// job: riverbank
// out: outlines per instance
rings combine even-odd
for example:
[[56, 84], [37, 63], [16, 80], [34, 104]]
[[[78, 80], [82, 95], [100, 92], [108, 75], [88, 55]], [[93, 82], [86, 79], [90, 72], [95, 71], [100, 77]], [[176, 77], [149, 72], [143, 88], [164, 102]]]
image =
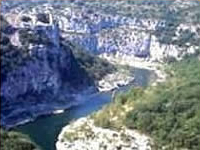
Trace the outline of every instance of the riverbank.
[[[112, 91], [107, 91], [109, 92], [98, 92], [95, 94], [91, 94], [85, 93], [80, 97], [84, 103], [68, 109], [63, 113], [54, 115], [49, 115], [44, 117], [40, 117], [33, 122], [14, 128], [18, 131], [28, 135], [40, 146], [41, 146], [42, 150], [55, 150], [55, 143], [58, 136], [62, 128], [67, 125], [72, 121], [84, 117], [91, 115], [94, 112], [102, 109], [102, 107], [111, 102], [112, 96]], [[138, 86], [143, 87], [147, 86], [155, 75], [153, 72], [145, 69], [133, 68], [129, 68], [132, 69], [132, 75], [134, 72], [134, 82], [129, 85], [121, 87], [116, 91], [118, 92], [122, 92], [128, 90], [132, 86]], [[43, 137], [42, 139], [41, 141], [41, 137]]]
[[29, 107], [29, 114], [25, 113], [23, 112], [25, 112], [26, 106], [19, 106], [21, 107], [14, 112], [16, 114], [12, 114], [10, 115], [20, 114], [24, 114], [25, 115], [19, 116], [19, 118], [13, 118], [6, 121], [6, 124], [3, 117], [1, 119], [1, 124], [4, 128], [9, 130], [15, 127], [27, 124], [28, 123], [33, 122], [40, 117], [48, 116], [51, 115], [55, 115], [61, 113], [62, 113], [72, 107], [74, 107], [82, 104], [84, 101], [82, 98], [83, 95], [92, 94], [98, 93], [96, 87], [90, 87], [85, 90], [78, 93], [70, 94], [65, 94], [65, 98], [57, 100], [58, 101], [53, 102], [38, 104], [30, 106], [28, 106], [26, 107]]
[[[130, 150], [134, 149], [139, 150], [151, 150], [151, 146], [153, 145], [151, 138], [143, 134], [138, 133], [137, 131], [128, 129], [123, 126], [121, 130], [106, 129], [99, 127], [95, 126], [93, 120], [89, 117], [78, 119], [78, 120], [62, 128], [62, 130], [58, 137], [58, 141], [56, 142], [56, 146], [57, 150], [71, 150], [78, 149], [87, 150], [100, 149], [98, 150], [105, 149], [115, 149]], [[166, 78], [166, 74], [162, 68], [162, 64], [142, 59], [134, 59], [129, 57], [123, 58], [108, 56], [99, 56], [102, 58], [107, 60], [115, 65], [120, 65], [145, 69], [155, 72], [156, 76], [156, 80], [150, 85], [154, 86], [160, 82], [164, 82]], [[103, 81], [109, 81], [109, 78], [107, 78]]]
[[[29, 116], [27, 116], [24, 118], [20, 117], [22, 118], [18, 118], [14, 121], [9, 122], [11, 123], [5, 125], [4, 127], [7, 129], [11, 129], [17, 126], [19, 126], [24, 125], [28, 123], [33, 122], [40, 117], [45, 116], [56, 114], [57, 114], [58, 111], [62, 111], [63, 112], [68, 109], [74, 106], [76, 106], [80, 104], [82, 102], [75, 100], [70, 103], [68, 102], [65, 104], [53, 103], [37, 105], [38, 106], [31, 106], [33, 107], [29, 109], [32, 110], [33, 115]], [[3, 120], [2, 121], [3, 123]]]
[[[65, 99], [55, 103], [55, 102], [33, 106], [30, 107], [30, 113], [33, 115], [17, 118], [16, 118], [15, 122], [12, 120], [7, 124], [5, 126], [6, 129], [10, 129], [15, 127], [18, 126], [23, 125], [27, 123], [35, 121], [38, 117], [56, 114], [59, 112], [63, 112], [68, 109], [75, 106], [79, 105], [85, 101], [82, 100], [82, 96], [90, 94], [96, 94], [100, 92], [108, 92], [121, 87], [126, 86], [134, 82], [134, 70], [131, 74], [129, 68], [123, 67], [120, 66], [120, 69], [119, 66], [117, 71], [117, 72], [110, 74], [109, 74], [102, 79], [103, 80], [98, 81], [96, 87], [91, 87], [86, 90], [85, 90], [80, 93], [74, 94], [70, 96], [69, 95], [69, 100]], [[23, 109], [22, 108], [17, 112], [23, 113]], [[98, 91], [94, 90], [97, 88]], [[3, 123], [3, 118], [2, 121]]]
[[[6, 124], [5, 125], [3, 117], [2, 119], [2, 124], [3, 122], [5, 128], [7, 129], [11, 129], [17, 126], [25, 125], [26, 124], [34, 121], [38, 118], [44, 116], [52, 115], [62, 113], [72, 107], [74, 107], [82, 104], [84, 101], [82, 98], [82, 96], [87, 95], [94, 95], [100, 92], [108, 92], [114, 89], [116, 89], [120, 87], [125, 86], [133, 82], [134, 78], [134, 77], [129, 76], [119, 72], [115, 72], [117, 73], [110, 74], [105, 77], [102, 80], [98, 81], [98, 83], [97, 87], [91, 87], [86, 90], [82, 91], [81, 93], [70, 95], [70, 100], [63, 100], [59, 102], [54, 102], [46, 104], [42, 104], [30, 107], [30, 113], [33, 115], [28, 116], [28, 115], [23, 117], [17, 118], [16, 117], [14, 121], [12, 120]], [[23, 113], [23, 108], [19, 110], [18, 109], [16, 113]], [[94, 90], [97, 88], [98, 91]]]
[[156, 76], [156, 81], [151, 85], [155, 85], [159, 82], [164, 82], [167, 76], [165, 72], [164, 73], [163, 65], [162, 63], [151, 60], [147, 58], [140, 58], [132, 56], [124, 56], [116, 55], [100, 54], [99, 57], [106, 60], [115, 65], [126, 65], [132, 67], [144, 69], [150, 70], [155, 72]]
[[119, 67], [117, 72], [112, 74], [109, 74], [103, 78], [103, 79], [98, 82], [98, 90], [101, 91], [109, 91], [121, 87], [119, 86], [124, 86], [134, 81], [134, 76], [133, 76], [129, 73], [127, 73], [128, 69], [127, 67], [131, 67], [135, 68], [146, 69], [152, 71], [156, 74], [156, 80], [152, 83], [152, 87], [153, 86], [157, 85], [157, 83], [162, 82], [164, 82], [167, 76], [163, 68], [163, 64], [160, 62], [156, 62], [151, 60], [147, 58], [140, 58], [132, 56], [124, 56], [116, 55], [101, 54], [99, 57], [106, 60], [116, 66], [125, 66], [120, 68]]
[[137, 131], [131, 130], [128, 129], [124, 127], [122, 128], [118, 131], [110, 129], [105, 129], [100, 127], [96, 127], [93, 120], [89, 117], [85, 117], [85, 118], [78, 119], [78, 120], [63, 128], [61, 132], [58, 137], [58, 140], [56, 144], [56, 149], [59, 150], [76, 150], [74, 149], [83, 150], [106, 150], [104, 149], [112, 150], [116, 149], [125, 150], [151, 150], [151, 146], [153, 143], [151, 139], [147, 136], [143, 134], [138, 133]]
[[99, 91], [99, 92], [103, 92], [110, 91], [117, 89], [120, 87], [122, 87], [132, 83], [134, 80], [134, 73], [135, 72], [131, 73], [131, 68], [129, 71], [128, 68], [121, 66], [120, 66], [115, 73], [112, 73], [105, 76], [104, 78], [97, 82], [97, 87]]

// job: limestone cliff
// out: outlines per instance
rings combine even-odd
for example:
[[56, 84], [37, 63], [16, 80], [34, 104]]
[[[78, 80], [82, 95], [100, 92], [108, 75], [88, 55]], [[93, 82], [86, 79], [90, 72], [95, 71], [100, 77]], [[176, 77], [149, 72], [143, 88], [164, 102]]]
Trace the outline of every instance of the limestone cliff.
[[[72, 52], [71, 48], [60, 44], [60, 35], [58, 26], [54, 23], [41, 25], [37, 24], [29, 28], [23, 28], [19, 26], [12, 27], [2, 16], [1, 19], [5, 24], [1, 30], [1, 49], [2, 47], [1, 56], [1, 125], [9, 126], [20, 122], [30, 118], [30, 117], [34, 118], [43, 113], [48, 113], [62, 106], [68, 107], [77, 100], [71, 95], [90, 86], [94, 86], [93, 82], [84, 69], [80, 67]], [[13, 32], [9, 33], [10, 29]]]
[[[3, 29], [1, 27], [1, 45], [2, 49], [1, 58], [1, 92], [2, 118], [3, 124], [8, 123], [13, 124], [13, 119], [17, 116], [24, 118], [35, 115], [35, 108], [39, 109], [38, 114], [48, 108], [48, 110], [55, 109], [45, 104], [50, 103], [55, 103], [61, 105], [68, 103], [68, 100], [72, 103], [71, 93], [73, 93], [74, 89], [78, 90], [94, 84], [87, 71], [94, 72], [99, 80], [102, 76], [96, 69], [103, 68], [108, 65], [103, 63], [103, 67], [94, 67], [85, 62], [86, 58], [79, 64], [73, 54], [72, 46], [61, 44], [61, 37], [69, 42], [71, 42], [87, 52], [99, 56], [108, 56], [116, 58], [116, 62], [122, 59], [135, 61], [137, 57], [142, 60], [153, 62], [167, 62], [181, 59], [189, 54], [198, 55], [200, 47], [200, 15], [199, 10], [200, 2], [196, 0], [190, 1], [181, 0], [159, 1], [146, 0], [136, 1], [123, 0], [107, 1], [94, 0], [95, 2], [75, 0], [49, 0], [45, 1], [33, 0], [25, 2], [20, 0], [16, 1], [7, 1], [3, 0], [1, 9], [7, 21], [4, 21]], [[86, 59], [95, 65], [94, 60], [89, 57]], [[109, 69], [103, 71], [109, 73]]]
[[[150, 60], [162, 62], [170, 58], [177, 59], [181, 59], [184, 55], [196, 53], [199, 48], [200, 38], [199, 32], [200, 28], [199, 23], [199, 10], [200, 3], [196, 0], [187, 2], [183, 0], [159, 1], [154, 2], [149, 0], [136, 2], [127, 0], [123, 1], [102, 1], [88, 2], [90, 1], [81, 2], [78, 0], [71, 0], [67, 1], [58, 0], [54, 1], [48, 1], [45, 3], [40, 3], [33, 7], [33, 2], [25, 3], [18, 6], [17, 4], [15, 11], [11, 11], [7, 8], [7, 14], [19, 14], [18, 18], [25, 16], [33, 16], [36, 12], [52, 14], [57, 18], [59, 26], [62, 32], [62, 35], [74, 43], [83, 47], [87, 50], [96, 54], [105, 54], [123, 57], [129, 56], [133, 57], [146, 58]], [[34, 21], [27, 21], [25, 22], [21, 22], [21, 25], [31, 26]], [[19, 8], [24, 10], [22, 12]], [[13, 7], [14, 4], [9, 6]]]

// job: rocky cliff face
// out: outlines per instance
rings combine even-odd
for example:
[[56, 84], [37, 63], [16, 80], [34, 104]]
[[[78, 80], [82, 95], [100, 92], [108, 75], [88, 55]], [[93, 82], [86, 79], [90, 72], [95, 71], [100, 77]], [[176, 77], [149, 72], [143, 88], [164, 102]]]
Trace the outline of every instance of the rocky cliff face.
[[[64, 31], [63, 34], [70, 39], [80, 45], [93, 52], [97, 54], [105, 54], [117, 56], [129, 56], [143, 58], [148, 58], [155, 61], [163, 61], [171, 56], [175, 59], [180, 59], [186, 54], [195, 53], [199, 48], [200, 37], [199, 32], [200, 27], [199, 24], [193, 23], [190, 19], [190, 15], [186, 16], [186, 23], [182, 19], [180, 22], [179, 18], [182, 17], [177, 11], [184, 11], [191, 8], [198, 6], [198, 4], [192, 6], [183, 6], [184, 10], [171, 10], [172, 6], [168, 8], [169, 14], [164, 14], [162, 18], [150, 18], [136, 17], [137, 15], [130, 17], [126, 15], [115, 14], [98, 11], [93, 11], [85, 7], [68, 9], [68, 14], [65, 9], [65, 11], [60, 11], [67, 16], [67, 20], [65, 16], [61, 17], [60, 25]], [[73, 32], [76, 34], [68, 34], [68, 32]], [[174, 18], [170, 17], [174, 15]], [[67, 26], [62, 25], [66, 24]]]
[[[115, 3], [111, 1], [107, 2], [107, 1], [102, 2], [97, 0], [93, 3], [89, 2], [81, 2], [77, 0], [63, 2], [58, 0], [59, 1], [50, 2], [39, 5], [35, 7], [31, 6], [24, 11], [22, 11], [15, 9], [16, 14], [20, 13], [21, 16], [25, 15], [30, 16], [36, 12], [47, 13], [54, 14], [58, 19], [59, 26], [62, 31], [62, 35], [75, 43], [96, 54], [104, 54], [120, 56], [129, 56], [143, 58], [148, 58], [155, 61], [163, 61], [169, 58], [181, 59], [186, 54], [191, 53], [195, 53], [199, 47], [200, 37], [199, 33], [200, 27], [198, 23], [198, 17], [200, 16], [197, 10], [200, 5], [198, 1], [188, 1], [190, 2], [176, 0], [159, 2], [145, 1], [136, 2], [124, 1], [116, 1]], [[25, 22], [26, 25], [31, 25], [34, 21]], [[19, 6], [25, 9], [26, 5], [22, 6]]]
[[[74, 57], [71, 49], [65, 45], [64, 48], [60, 43], [60, 38], [59, 29], [57, 25], [53, 23], [52, 24], [36, 25], [29, 28], [14, 27], [4, 20], [4, 22], [8, 26], [5, 28], [1, 28], [1, 45], [2, 49], [1, 56], [1, 125], [9, 126], [31, 117], [35, 117], [41, 113], [49, 112], [64, 105], [69, 106], [77, 100], [71, 95], [73, 94], [95, 84], [92, 81], [88, 76], [85, 70], [81, 68]], [[8, 34], [8, 31], [13, 29], [13, 33]]]
[[[37, 107], [42, 111], [48, 108], [47, 103], [54, 103], [56, 98], [61, 103], [65, 103], [70, 94], [68, 93], [77, 89], [94, 84], [89, 78], [87, 72], [77, 62], [72, 53], [70, 46], [62, 45], [60, 41], [60, 36], [91, 53], [102, 56], [110, 56], [119, 59], [123, 58], [128, 59], [141, 58], [146, 60], [163, 62], [181, 58], [188, 54], [199, 54], [200, 44], [200, 25], [199, 21], [200, 15], [199, 10], [200, 2], [195, 0], [191, 1], [178, 0], [164, 1], [154, 1], [149, 0], [133, 1], [124, 0], [110, 1], [101, 1], [97, 0], [94, 2], [74, 0], [65, 1], [59, 0], [55, 1], [39, 2], [38, 0], [24, 2], [20, 1], [2, 1], [2, 10], [7, 21], [4, 21], [6, 28], [2, 28], [1, 45], [2, 45], [1, 64], [2, 71], [1, 76], [2, 85], [1, 86], [1, 92], [2, 118], [3, 124], [11, 123], [16, 116], [24, 117], [34, 115], [35, 107]], [[38, 106], [38, 101], [41, 101], [41, 105]], [[54, 22], [53, 15], [57, 23]], [[82, 64], [87, 66], [87, 62]], [[9, 106], [16, 106], [14, 108]], [[31, 111], [27, 110], [28, 107]]]

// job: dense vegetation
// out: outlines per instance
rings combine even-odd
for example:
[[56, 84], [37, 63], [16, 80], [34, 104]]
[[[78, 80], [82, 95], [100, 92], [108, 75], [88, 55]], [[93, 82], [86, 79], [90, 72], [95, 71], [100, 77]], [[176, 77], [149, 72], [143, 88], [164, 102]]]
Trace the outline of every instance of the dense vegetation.
[[[170, 45], [171, 44], [176, 45], [182, 48], [187, 48], [188, 44], [196, 46], [199, 46], [200, 41], [199, 34], [195, 34], [199, 32], [200, 28], [196, 28], [195, 31], [191, 30], [192, 26], [197, 26], [200, 22], [200, 10], [199, 12], [200, 2], [197, 0], [192, 0], [188, 2], [183, 0], [182, 1], [170, 0], [158, 0], [154, 1], [150, 0], [113, 0], [105, 1], [102, 3], [97, 0], [93, 3], [86, 2], [85, 5], [92, 9], [89, 10], [95, 13], [95, 10], [102, 10], [103, 13], [111, 13], [131, 18], [145, 19], [151, 22], [158, 19], [158, 23], [156, 26], [155, 31], [148, 31], [155, 35], [159, 40], [160, 44], [166, 44]], [[179, 30], [178, 27], [183, 24], [190, 27], [190, 29], [188, 28]], [[115, 5], [112, 4], [115, 3]]]
[[[129, 128], [138, 130], [151, 136], [154, 140], [155, 144], [154, 148], [159, 150], [163, 148], [166, 150], [173, 150], [186, 149], [195, 150], [199, 149], [200, 145], [200, 132], [199, 128], [200, 120], [200, 91], [199, 93], [200, 85], [200, 61], [196, 58], [187, 58], [187, 59], [177, 63], [173, 63], [166, 69], [169, 75], [168, 79], [165, 83], [161, 83], [154, 87], [149, 87], [145, 89], [139, 88], [132, 89], [128, 92], [124, 94], [119, 95], [115, 100], [115, 102], [106, 107], [100, 112], [94, 115], [96, 125], [111, 128], [118, 128], [125, 125]], [[112, 120], [113, 117], [117, 117], [117, 119]]]
[[23, 64], [23, 62], [22, 60], [27, 57], [23, 54], [23, 52], [19, 50], [16, 46], [12, 45], [11, 41], [10, 40], [9, 35], [13, 34], [15, 31], [15, 29], [6, 21], [2, 15], [0, 15], [0, 20], [1, 24], [0, 29], [1, 30], [0, 37], [1, 57], [1, 81], [4, 80], [5, 77], [8, 72], [13, 69]]
[[34, 143], [30, 141], [30, 139], [26, 136], [22, 134], [17, 132], [9, 131], [9, 132], [2, 129], [0, 131], [1, 142], [0, 149], [3, 150], [38, 150], [38, 149]]
[[[19, 31], [20, 41], [23, 46], [19, 48], [13, 45], [10, 40], [9, 35], [9, 34], [13, 34], [15, 29], [13, 29], [11, 25], [5, 20], [3, 16], [0, 16], [0, 21], [2, 22], [1, 31], [0, 46], [2, 47], [1, 60], [2, 76], [1, 80], [4, 80], [6, 78], [6, 74], [11, 70], [16, 68], [22, 65], [28, 60], [28, 61], [37, 59], [37, 56], [30, 55], [30, 51], [32, 51], [33, 50], [29, 48], [30, 44], [43, 44], [47, 46], [52, 46], [51, 39], [48, 39], [44, 29], [37, 28], [33, 30], [27, 28], [21, 29]], [[82, 69], [86, 71], [86, 72], [92, 80], [99, 80], [105, 76], [107, 74], [112, 72], [116, 70], [116, 68], [112, 65], [106, 61], [99, 58], [88, 52], [83, 50], [79, 47], [78, 46], [66, 41], [66, 39], [61, 38], [61, 45], [66, 51], [72, 50], [74, 56], [76, 60]], [[44, 18], [43, 14], [39, 14], [39, 17]]]
[[103, 78], [103, 77], [109, 73], [116, 71], [116, 67], [105, 60], [103, 60], [100, 58], [99, 58], [91, 53], [82, 49], [77, 45], [74, 44], [70, 42], [65, 40], [66, 39], [62, 39], [61, 42], [64, 47], [64, 48], [68, 49], [68, 48], [72, 49], [73, 54], [75, 58], [82, 69], [86, 70], [86, 71], [91, 79], [99, 80]]

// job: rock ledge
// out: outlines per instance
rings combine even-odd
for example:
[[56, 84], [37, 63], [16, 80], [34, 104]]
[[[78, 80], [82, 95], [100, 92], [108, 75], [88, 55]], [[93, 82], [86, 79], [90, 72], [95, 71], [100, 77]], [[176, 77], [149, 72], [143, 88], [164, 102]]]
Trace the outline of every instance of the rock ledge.
[[143, 134], [138, 133], [137, 131], [131, 130], [124, 127], [118, 131], [113, 130], [109, 129], [104, 129], [100, 127], [96, 127], [94, 124], [93, 120], [89, 118], [82, 118], [78, 120], [63, 128], [62, 131], [59, 136], [56, 145], [56, 149], [59, 150], [151, 150], [152, 141], [151, 138], [150, 138]]

